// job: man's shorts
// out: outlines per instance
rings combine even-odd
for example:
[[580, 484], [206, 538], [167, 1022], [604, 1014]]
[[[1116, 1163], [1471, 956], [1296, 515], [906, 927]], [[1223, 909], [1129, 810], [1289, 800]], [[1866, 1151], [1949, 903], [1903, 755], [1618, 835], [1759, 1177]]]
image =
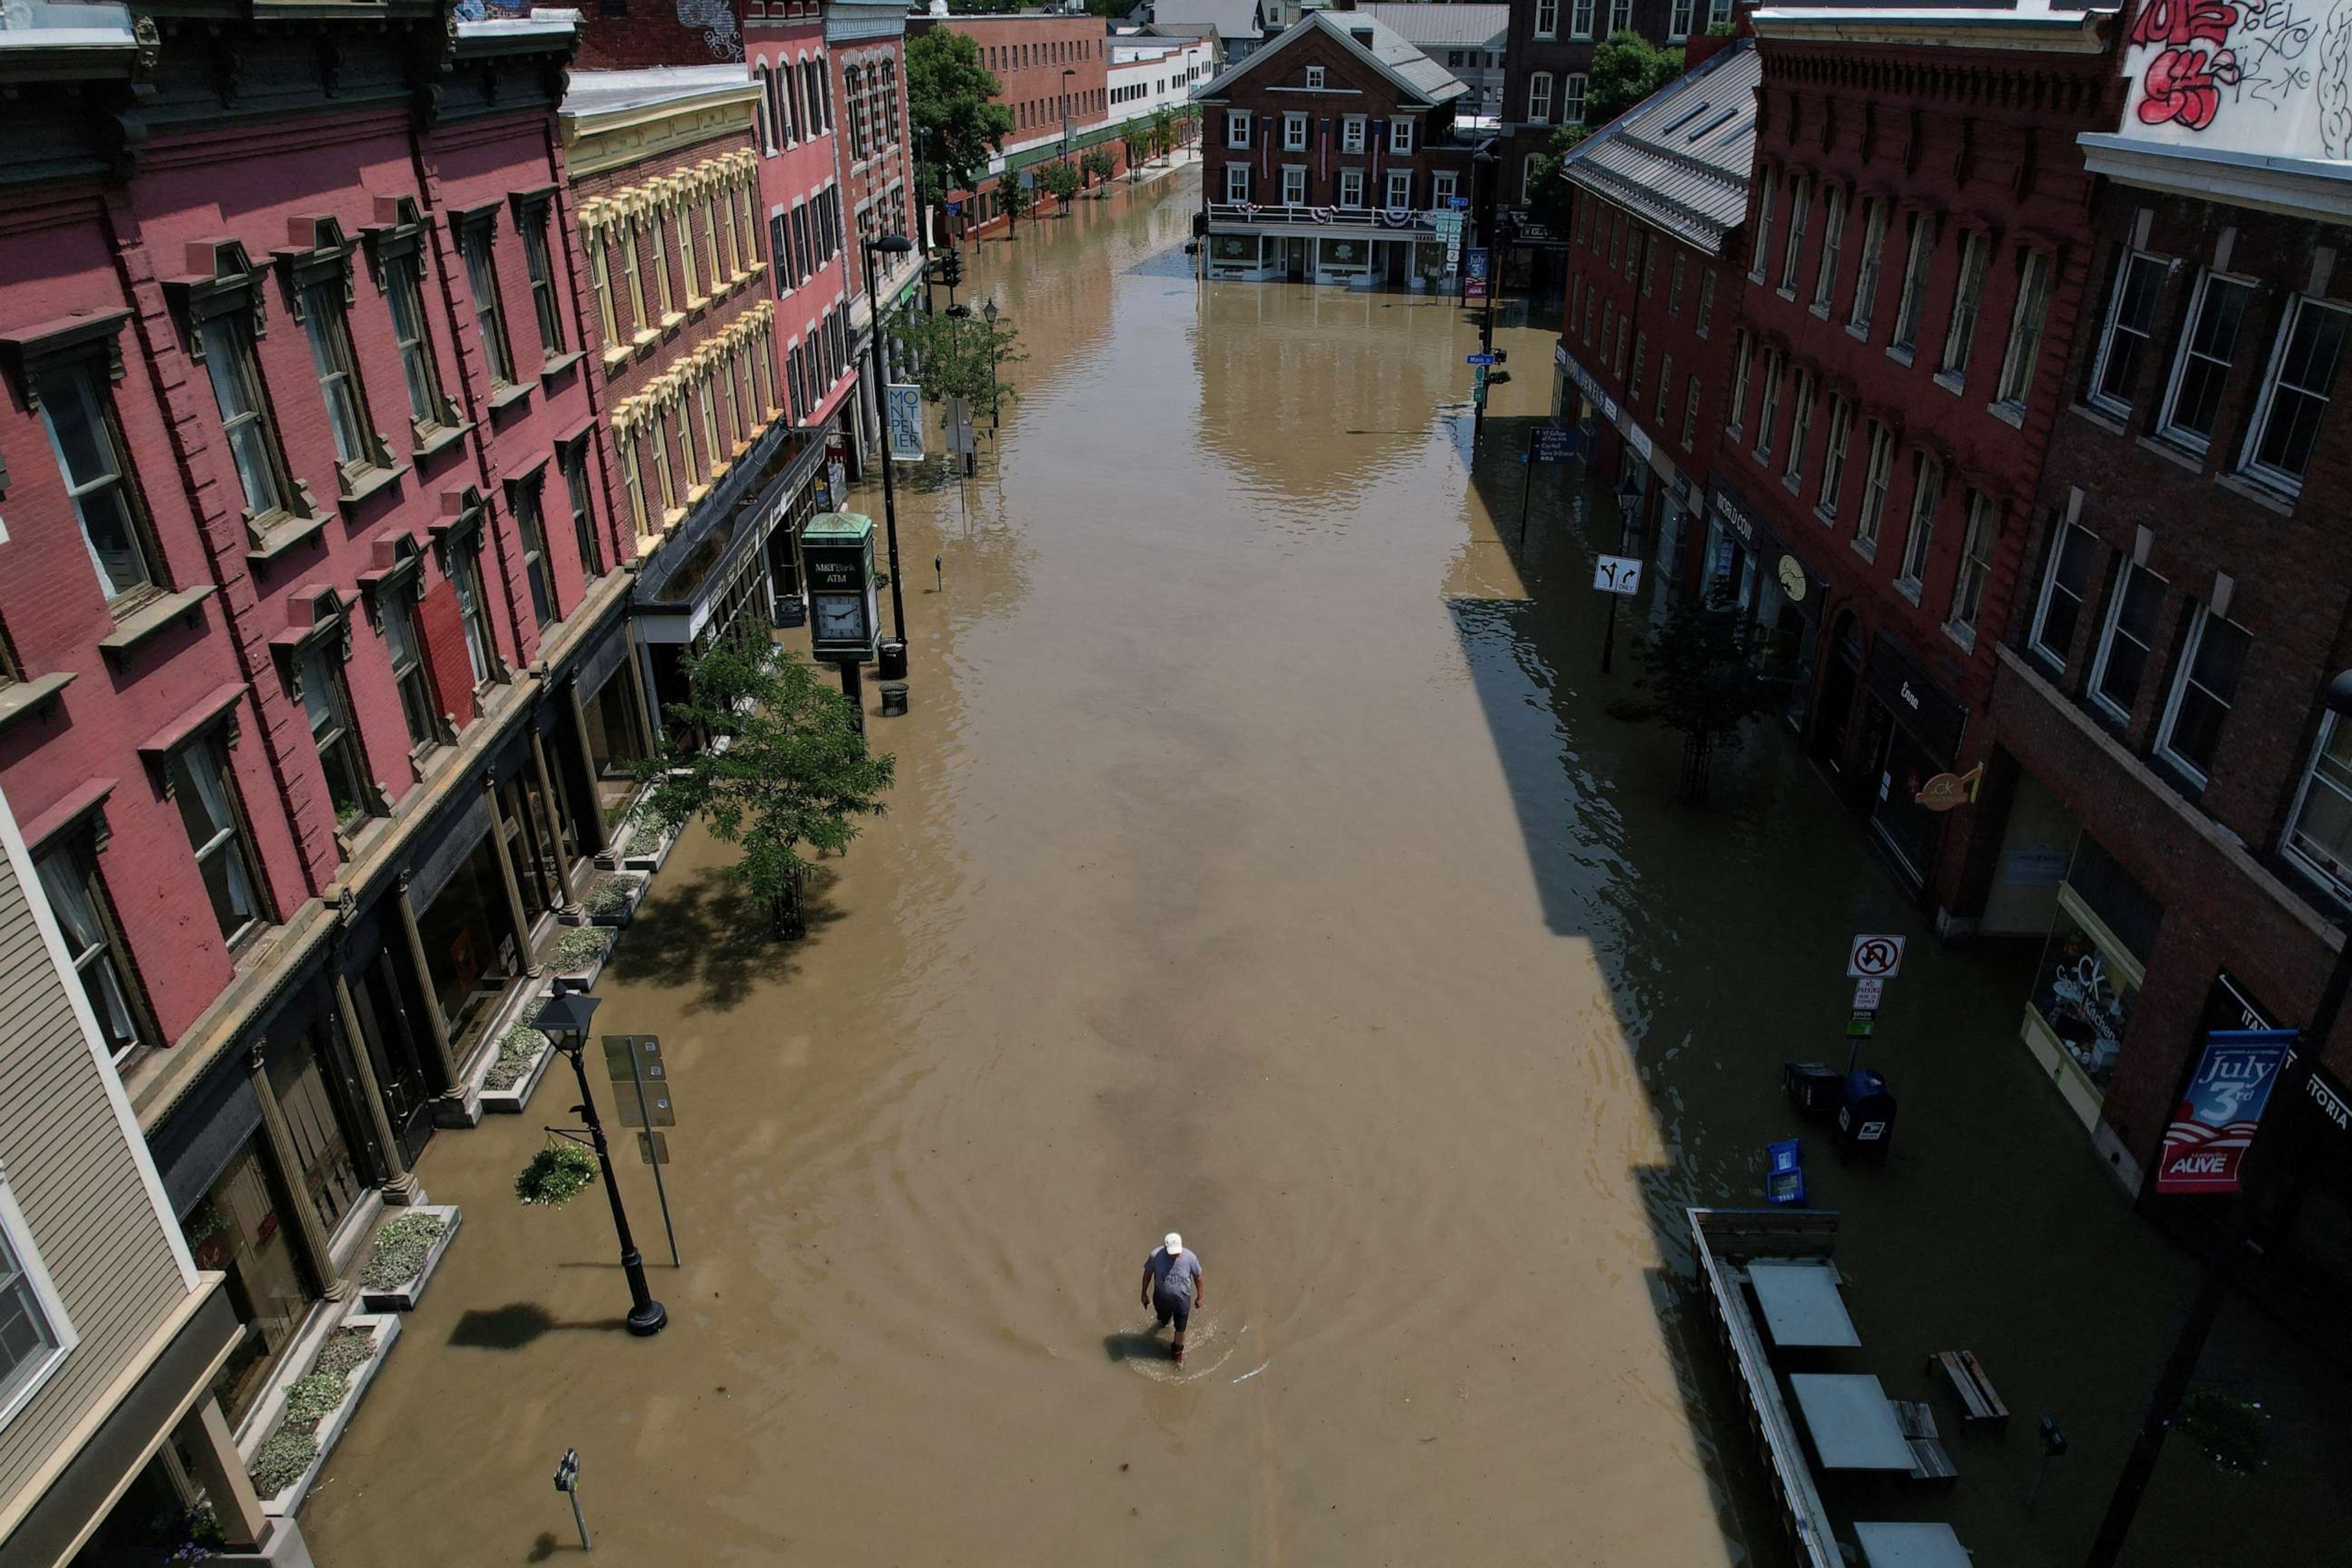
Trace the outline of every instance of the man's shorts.
[[1174, 1292], [1155, 1292], [1154, 1304], [1159, 1326], [1167, 1326], [1172, 1321], [1177, 1332], [1185, 1332], [1192, 1308], [1192, 1302], [1189, 1297]]

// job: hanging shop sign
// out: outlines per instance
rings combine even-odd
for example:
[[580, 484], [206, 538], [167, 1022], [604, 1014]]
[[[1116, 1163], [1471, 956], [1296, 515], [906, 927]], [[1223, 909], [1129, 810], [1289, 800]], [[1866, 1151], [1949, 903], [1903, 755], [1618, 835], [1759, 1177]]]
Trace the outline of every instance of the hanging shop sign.
[[2231, 1194], [2240, 1190], [2241, 1165], [2290, 1053], [2294, 1030], [2220, 1030], [2209, 1032], [2203, 1052], [2166, 1131], [2156, 1184], [2161, 1194]]
[[1975, 801], [1984, 771], [1984, 764], [1980, 763], [1965, 774], [1939, 773], [1927, 780], [1913, 796], [1916, 804], [1930, 811], [1943, 812]]
[[891, 384], [886, 387], [887, 437], [891, 458], [902, 462], [917, 462], [924, 459], [921, 395], [919, 385]]
[[1806, 596], [1808, 582], [1804, 569], [1793, 554], [1784, 553], [1780, 558], [1777, 570], [1777, 577], [1787, 598], [1792, 603], [1801, 603]]

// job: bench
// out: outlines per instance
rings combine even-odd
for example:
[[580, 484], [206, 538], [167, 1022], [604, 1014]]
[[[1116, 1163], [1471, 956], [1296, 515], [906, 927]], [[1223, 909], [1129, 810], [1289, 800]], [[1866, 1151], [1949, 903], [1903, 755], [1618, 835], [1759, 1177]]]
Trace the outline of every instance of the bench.
[[2004, 1433], [2011, 1415], [1973, 1352], [1947, 1351], [1931, 1354], [1927, 1364], [1930, 1373], [1940, 1371], [1960, 1401], [1962, 1427], [1982, 1427]]
[[1957, 1480], [1957, 1468], [1940, 1442], [1930, 1406], [1925, 1402], [1890, 1401], [1897, 1425], [1911, 1451], [1913, 1463], [1909, 1474], [1915, 1479], [1948, 1486]]

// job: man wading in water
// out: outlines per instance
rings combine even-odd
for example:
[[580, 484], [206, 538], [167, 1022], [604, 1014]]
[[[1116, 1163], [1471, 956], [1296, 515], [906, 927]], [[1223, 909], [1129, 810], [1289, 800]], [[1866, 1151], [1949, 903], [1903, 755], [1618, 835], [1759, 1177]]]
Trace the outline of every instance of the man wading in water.
[[1141, 1284], [1141, 1300], [1157, 1311], [1157, 1326], [1166, 1326], [1172, 1319], [1175, 1330], [1171, 1348], [1174, 1361], [1181, 1365], [1183, 1355], [1186, 1331], [1192, 1312], [1202, 1303], [1202, 1268], [1196, 1254], [1186, 1250], [1180, 1234], [1171, 1232], [1146, 1261]]

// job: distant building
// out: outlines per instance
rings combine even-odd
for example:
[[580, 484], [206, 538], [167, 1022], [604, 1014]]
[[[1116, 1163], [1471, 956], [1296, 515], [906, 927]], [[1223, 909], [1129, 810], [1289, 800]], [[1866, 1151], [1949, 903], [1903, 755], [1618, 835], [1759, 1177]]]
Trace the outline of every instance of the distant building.
[[1218, 66], [1221, 69], [1247, 58], [1288, 24], [1273, 22], [1269, 0], [1150, 0], [1137, 15], [1149, 31], [1165, 36], [1192, 37], [1213, 40], [1218, 48]]
[[1349, 5], [1343, 1], [1331, 8], [1368, 16], [1383, 24], [1444, 67], [1472, 91], [1456, 108], [1459, 115], [1493, 118], [1501, 116], [1510, 10], [1508, 4], [1439, 3], [1435, 0], [1385, 0], [1381, 3]]
[[971, 190], [948, 193], [964, 205], [958, 231], [993, 225], [1003, 212], [999, 183], [1048, 163], [1077, 160], [1091, 148], [1105, 147], [1123, 169], [1125, 157], [1115, 126], [1127, 116], [1114, 113], [1110, 101], [1111, 47], [1103, 19], [1081, 11], [915, 16], [906, 25], [912, 35], [940, 28], [971, 37], [979, 51], [980, 65], [1001, 83], [996, 100], [1013, 117], [1014, 128]]
[[1127, 34], [1111, 36], [1108, 41], [1109, 122], [1114, 128], [1150, 121], [1159, 113], [1189, 111], [1192, 89], [1215, 76], [1215, 45], [1209, 40]]
[[1208, 270], [1214, 277], [1423, 287], [1444, 274], [1447, 258], [1433, 214], [1472, 194], [1471, 160], [1477, 144], [1456, 133], [1455, 109], [1470, 89], [1384, 25], [1360, 13], [1315, 11], [1268, 47], [1229, 67], [1195, 94], [1203, 110], [1203, 184]]

